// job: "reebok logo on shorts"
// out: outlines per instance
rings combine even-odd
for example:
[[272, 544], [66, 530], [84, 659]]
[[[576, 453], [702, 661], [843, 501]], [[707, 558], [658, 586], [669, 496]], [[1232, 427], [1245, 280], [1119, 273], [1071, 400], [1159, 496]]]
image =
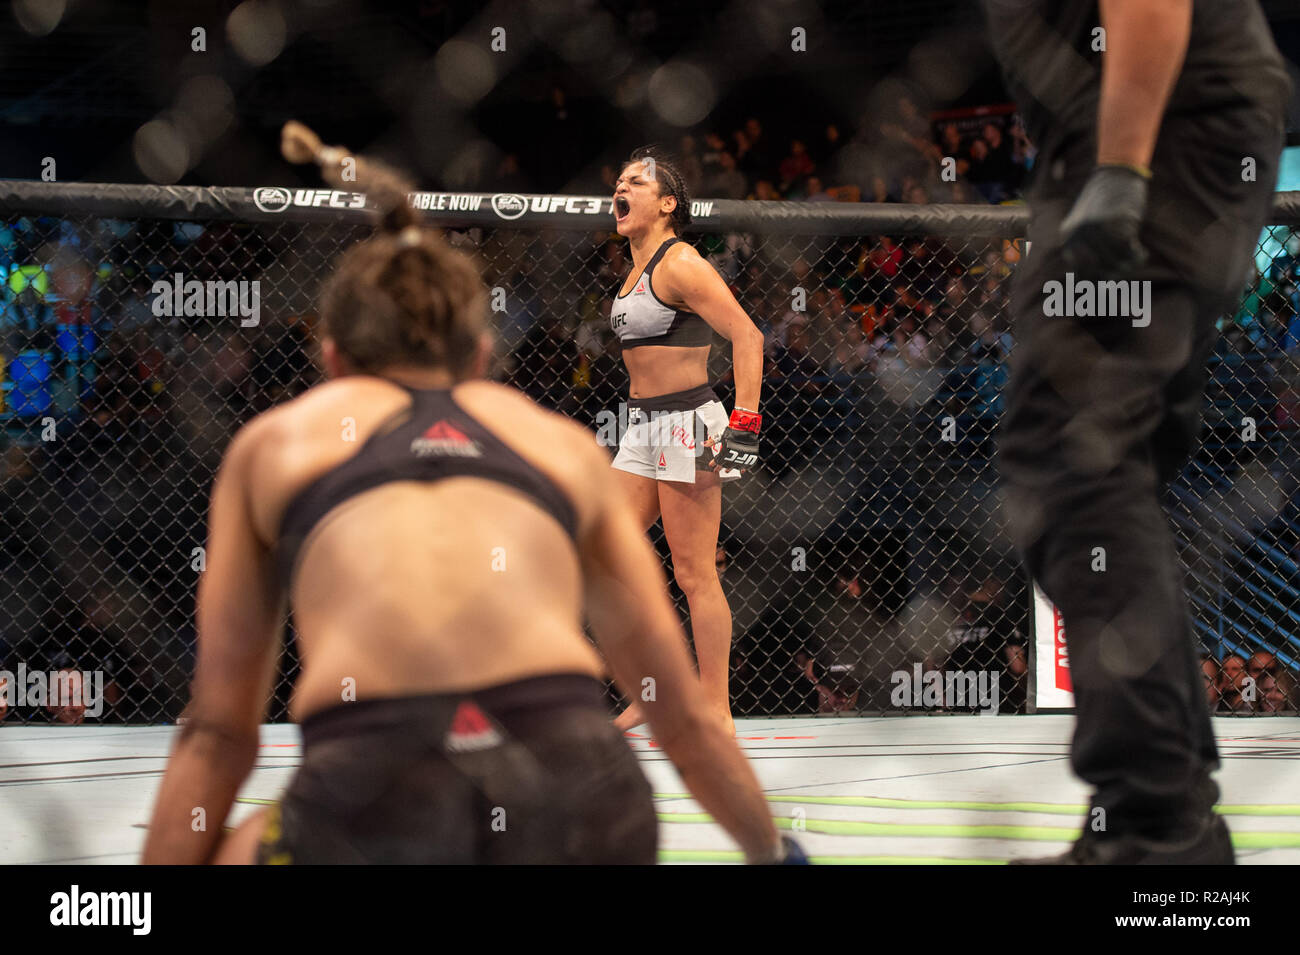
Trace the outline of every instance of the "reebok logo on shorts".
[[667, 469], [667, 464], [664, 453], [661, 450], [659, 457], [658, 466], [657, 464], [658, 469]]
[[444, 740], [444, 746], [450, 752], [466, 752], [482, 750], [501, 745], [503, 738], [492, 722], [474, 702], [467, 700], [459, 704], [453, 717], [451, 726]]
[[444, 419], [434, 423], [422, 435], [411, 442], [410, 451], [419, 457], [435, 455], [446, 456], [481, 457], [482, 452], [478, 445], [460, 430]]

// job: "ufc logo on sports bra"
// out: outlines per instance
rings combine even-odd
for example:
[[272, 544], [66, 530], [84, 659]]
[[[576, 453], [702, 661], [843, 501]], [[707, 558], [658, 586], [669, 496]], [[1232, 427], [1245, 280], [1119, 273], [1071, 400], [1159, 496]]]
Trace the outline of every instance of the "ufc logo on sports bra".
[[611, 316], [611, 327], [613, 331], [617, 332], [627, 324], [627, 316], [625, 312], [621, 313], [613, 313]]

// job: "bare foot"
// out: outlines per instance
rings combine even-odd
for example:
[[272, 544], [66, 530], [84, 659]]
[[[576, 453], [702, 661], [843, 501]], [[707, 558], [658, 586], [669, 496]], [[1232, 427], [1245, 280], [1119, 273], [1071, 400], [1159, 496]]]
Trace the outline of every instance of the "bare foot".
[[647, 722], [645, 715], [639, 704], [633, 703], [626, 708], [614, 721], [615, 728], [624, 733]]

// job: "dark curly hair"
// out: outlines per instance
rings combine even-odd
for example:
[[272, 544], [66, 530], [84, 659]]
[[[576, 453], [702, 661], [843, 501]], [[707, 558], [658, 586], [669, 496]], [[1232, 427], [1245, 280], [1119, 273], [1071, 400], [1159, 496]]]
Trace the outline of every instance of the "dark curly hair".
[[322, 164], [323, 177], [337, 188], [363, 190], [377, 210], [377, 233], [347, 250], [339, 259], [320, 296], [323, 329], [358, 371], [374, 373], [394, 364], [429, 366], [448, 369], [457, 380], [470, 375], [481, 335], [487, 327], [487, 291], [476, 262], [453, 247], [438, 230], [422, 227], [407, 198], [413, 184], [390, 168], [369, 158], [355, 157], [355, 181], [343, 182], [336, 163]]
[[655, 172], [654, 179], [658, 184], [660, 197], [672, 195], [676, 200], [676, 206], [669, 219], [676, 233], [680, 234], [692, 221], [690, 210], [690, 200], [684, 178], [676, 161], [656, 146], [650, 145], [634, 150], [624, 165], [624, 169], [629, 165], [651, 161]]

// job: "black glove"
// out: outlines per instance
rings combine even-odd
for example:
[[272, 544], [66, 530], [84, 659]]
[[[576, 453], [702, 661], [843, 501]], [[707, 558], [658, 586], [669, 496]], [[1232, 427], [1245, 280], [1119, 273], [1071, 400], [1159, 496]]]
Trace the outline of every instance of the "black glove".
[[1145, 264], [1147, 253], [1140, 240], [1140, 232], [1146, 209], [1149, 173], [1134, 167], [1119, 165], [1101, 165], [1094, 170], [1061, 226], [1064, 260], [1069, 269], [1085, 277], [1107, 277], [1128, 274]]
[[730, 468], [741, 470], [752, 469], [757, 466], [759, 446], [759, 430], [761, 426], [761, 415], [733, 409], [729, 425], [715, 444], [715, 455], [709, 467], [715, 470]]

